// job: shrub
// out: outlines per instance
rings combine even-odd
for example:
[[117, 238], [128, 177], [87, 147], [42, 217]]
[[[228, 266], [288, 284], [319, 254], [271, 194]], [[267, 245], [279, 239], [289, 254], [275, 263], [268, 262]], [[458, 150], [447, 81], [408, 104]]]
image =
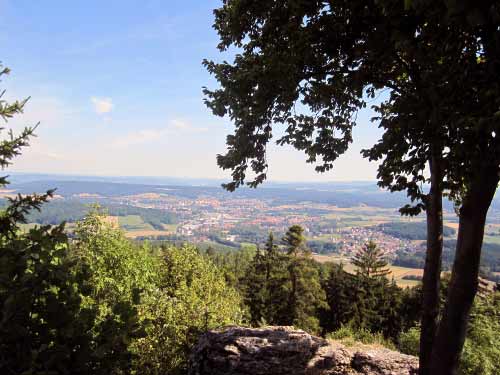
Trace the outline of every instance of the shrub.
[[373, 333], [366, 329], [355, 329], [349, 325], [342, 325], [341, 328], [334, 332], [327, 334], [326, 339], [337, 340], [348, 346], [352, 346], [359, 343], [370, 345], [377, 345], [385, 347], [392, 350], [396, 349], [395, 345], [388, 339], [384, 338], [383, 334], [379, 332]]
[[402, 352], [406, 354], [418, 356], [419, 352], [420, 328], [418, 327], [411, 327], [407, 332], [402, 332], [399, 338], [399, 342], [398, 349]]
[[185, 246], [181, 248], [171, 247], [164, 250], [162, 267], [163, 273], [160, 288], [146, 298], [140, 308], [141, 319], [148, 322], [146, 329], [147, 335], [134, 343], [134, 350], [137, 355], [135, 366], [140, 374], [177, 374], [186, 372], [188, 354], [201, 333], [211, 329], [227, 325], [240, 323], [242, 315], [240, 308], [240, 298], [234, 289], [227, 286], [223, 274], [208, 260], [199, 255], [195, 248], [190, 246]]

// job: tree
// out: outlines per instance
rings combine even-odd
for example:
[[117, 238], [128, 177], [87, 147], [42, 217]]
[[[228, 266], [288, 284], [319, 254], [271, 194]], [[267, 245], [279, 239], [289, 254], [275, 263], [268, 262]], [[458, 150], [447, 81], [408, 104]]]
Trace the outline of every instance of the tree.
[[[53, 190], [41, 195], [26, 195], [8, 199], [8, 205], [0, 213], [0, 373], [5, 374], [21, 374], [72, 373], [76, 374], [101, 373], [109, 363], [109, 357], [104, 355], [97, 358], [94, 352], [94, 338], [90, 331], [93, 326], [96, 312], [82, 305], [82, 296], [86, 295], [80, 284], [85, 281], [72, 272], [73, 264], [68, 256], [68, 242], [64, 230], [64, 225], [35, 227], [26, 232], [20, 226], [25, 223], [28, 213], [39, 208], [52, 197]], [[11, 130], [0, 143], [0, 165], [3, 169], [9, 166], [13, 158], [21, 153], [22, 148], [29, 145], [29, 140], [34, 134], [35, 127], [27, 127], [17, 136]], [[0, 95], [0, 115], [5, 121], [22, 112], [27, 100], [10, 103], [4, 100], [2, 91]], [[0, 186], [4, 187], [8, 184], [7, 177], [0, 177]], [[0, 67], [0, 77], [7, 75], [10, 69]]]
[[[319, 172], [330, 170], [335, 159], [346, 150], [349, 144], [356, 111], [381, 89], [391, 89], [389, 99], [378, 106], [382, 126], [386, 131], [378, 148], [364, 155], [374, 159], [385, 159], [379, 173], [380, 183], [392, 191], [405, 190], [415, 205], [404, 207], [403, 213], [412, 214], [425, 210], [428, 224], [428, 245], [424, 279], [422, 329], [427, 340], [420, 355], [420, 372], [425, 375], [431, 371], [431, 350], [436, 374], [455, 373], [464, 339], [467, 319], [477, 287], [477, 273], [486, 213], [498, 183], [499, 146], [495, 131], [498, 127], [498, 47], [498, 3], [491, 1], [476, 3], [465, 1], [346, 1], [324, 3], [320, 1], [227, 1], [215, 13], [215, 27], [221, 37], [220, 50], [235, 46], [239, 49], [233, 64], [205, 61], [205, 65], [223, 87], [213, 91], [205, 89], [207, 106], [218, 116], [229, 115], [237, 130], [227, 138], [228, 152], [217, 159], [220, 168], [232, 170], [233, 181], [223, 186], [232, 191], [245, 182], [247, 169], [251, 169], [256, 175], [248, 184], [254, 188], [265, 180], [267, 171], [266, 146], [273, 136], [273, 128], [282, 123], [286, 126], [285, 133], [277, 142], [282, 145], [286, 143], [305, 151], [311, 164], [321, 159], [316, 168]], [[457, 252], [448, 304], [434, 345], [438, 308], [442, 245], [442, 192], [461, 204]], [[428, 193], [422, 188], [425, 181], [432, 185]], [[431, 176], [427, 178], [424, 173], [428, 162]]]
[[266, 313], [266, 309], [269, 302], [268, 298], [269, 288], [267, 274], [266, 260], [264, 259], [265, 255], [262, 254], [258, 248], [256, 253], [248, 268], [242, 281], [244, 293], [244, 301], [249, 310], [250, 316], [250, 321], [252, 325], [256, 325], [264, 321], [265, 322], [269, 321]]
[[391, 273], [387, 266], [387, 262], [384, 258], [384, 254], [383, 250], [378, 247], [374, 241], [370, 241], [355, 253], [351, 261], [352, 264], [358, 268], [358, 272], [363, 276], [368, 278], [375, 277], [384, 277]]
[[288, 294], [287, 283], [288, 278], [287, 271], [287, 262], [288, 258], [279, 252], [278, 246], [274, 242], [274, 237], [271, 231], [263, 252], [258, 249], [251, 263], [247, 268], [245, 276], [242, 281], [243, 287], [243, 294], [245, 298], [245, 303], [250, 311], [251, 323], [255, 325], [264, 323], [271, 324], [286, 324], [282, 321], [287, 315], [288, 306], [287, 305]]
[[314, 332], [319, 332], [319, 321], [317, 317], [321, 308], [325, 306], [325, 295], [320, 283], [318, 270], [315, 266], [310, 252], [305, 245], [305, 238], [303, 234], [304, 229], [298, 225], [293, 225], [288, 230], [283, 237], [282, 241], [286, 248], [288, 257], [287, 261], [288, 271], [288, 293], [286, 309], [287, 315], [285, 322], [289, 325], [295, 325], [301, 328]]
[[365, 330], [374, 333], [382, 333], [384, 337], [396, 342], [401, 331], [412, 327], [418, 319], [419, 308], [418, 303], [420, 296], [413, 290], [408, 289], [404, 290], [397, 286], [394, 282], [390, 282], [384, 277], [367, 277], [361, 274], [352, 275], [344, 271], [342, 265], [332, 265], [329, 275], [323, 282], [326, 298], [329, 308], [323, 311], [321, 317], [321, 325], [324, 334], [330, 333], [347, 326], [356, 331]]

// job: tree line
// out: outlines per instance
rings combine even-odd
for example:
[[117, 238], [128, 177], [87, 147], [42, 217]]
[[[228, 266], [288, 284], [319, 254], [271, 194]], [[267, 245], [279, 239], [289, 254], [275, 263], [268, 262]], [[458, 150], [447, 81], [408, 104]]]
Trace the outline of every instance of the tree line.
[[[244, 320], [252, 326], [275, 325], [292, 325], [310, 332], [350, 344], [357, 342], [369, 344], [375, 343], [413, 355], [419, 355], [419, 347], [422, 289], [420, 284], [411, 288], [402, 288], [390, 279], [390, 272], [383, 250], [372, 242], [368, 242], [353, 254], [350, 262], [357, 268], [355, 273], [346, 272], [343, 264], [314, 262], [300, 226], [292, 226], [281, 239], [270, 233], [264, 247], [245, 247], [239, 250], [221, 251], [210, 247], [202, 251], [206, 258], [223, 270], [227, 284], [236, 289], [242, 297]], [[459, 374], [495, 374], [498, 370], [500, 335], [498, 331], [499, 291], [492, 293], [487, 293], [479, 297], [472, 315], [466, 341], [464, 354], [459, 365]], [[443, 296], [448, 288], [450, 278], [444, 278], [440, 286]], [[439, 306], [440, 312], [444, 309], [445, 301], [442, 297]]]

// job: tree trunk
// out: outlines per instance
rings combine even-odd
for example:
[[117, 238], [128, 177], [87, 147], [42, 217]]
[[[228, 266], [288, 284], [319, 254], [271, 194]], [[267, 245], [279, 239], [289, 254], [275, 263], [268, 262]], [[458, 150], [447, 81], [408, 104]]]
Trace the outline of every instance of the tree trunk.
[[430, 161], [431, 183], [429, 194], [426, 203], [427, 235], [427, 247], [425, 264], [422, 283], [423, 294], [422, 295], [422, 311], [420, 340], [419, 363], [419, 375], [429, 375], [432, 350], [436, 333], [439, 310], [439, 296], [443, 241], [442, 193], [442, 174], [441, 157], [435, 153]]
[[448, 291], [447, 301], [444, 313], [439, 326], [432, 353], [431, 364], [431, 375], [457, 375], [459, 361], [465, 338], [469, 315], [478, 286], [478, 277], [482, 244], [487, 213], [499, 181], [497, 166], [484, 166], [478, 173], [469, 190], [465, 196], [460, 211], [459, 228], [455, 259]]

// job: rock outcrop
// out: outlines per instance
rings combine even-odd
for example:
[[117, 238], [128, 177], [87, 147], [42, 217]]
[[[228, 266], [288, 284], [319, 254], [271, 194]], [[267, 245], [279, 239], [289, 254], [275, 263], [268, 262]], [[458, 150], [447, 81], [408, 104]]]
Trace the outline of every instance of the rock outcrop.
[[301, 330], [297, 330], [292, 327], [267, 327], [258, 329], [237, 327], [231, 327], [216, 331], [210, 331], [202, 336], [193, 351], [190, 360], [189, 375], [328, 375], [362, 375], [412, 375], [417, 373], [418, 361], [416, 357], [406, 355], [383, 348], [374, 348], [366, 346], [359, 348], [351, 348], [313, 336]]

